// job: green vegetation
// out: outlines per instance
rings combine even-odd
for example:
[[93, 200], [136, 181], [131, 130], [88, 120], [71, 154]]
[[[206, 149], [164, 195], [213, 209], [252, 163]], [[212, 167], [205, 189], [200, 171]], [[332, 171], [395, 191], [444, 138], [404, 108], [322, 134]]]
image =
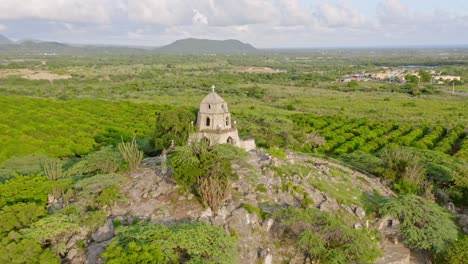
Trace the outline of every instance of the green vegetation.
[[[43, 42], [42, 48], [75, 55], [44, 56], [37, 52], [25, 53], [23, 49], [31, 44], [17, 45], [11, 53], [0, 53], [0, 70], [27, 69], [70, 75], [71, 79], [31, 80], [19, 76], [0, 76], [0, 241], [0, 263], [58, 263], [63, 255], [64, 243], [77, 232], [91, 232], [104, 223], [115, 202], [124, 200], [121, 193], [126, 171], [137, 168], [144, 154], [153, 156], [168, 148], [173, 140], [176, 148], [168, 157], [176, 184], [192, 192], [206, 205], [216, 211], [224, 202], [230, 181], [236, 180], [230, 163], [247, 168], [247, 152], [229, 145], [207, 146], [185, 145], [189, 134], [194, 128], [198, 104], [213, 83], [218, 93], [226, 99], [242, 138], [252, 138], [273, 157], [284, 160], [288, 149], [340, 160], [353, 167], [385, 179], [401, 195], [389, 201], [377, 193], [368, 195], [353, 187], [346, 173], [331, 167], [329, 178], [308, 177], [309, 183], [342, 204], [364, 206], [368, 212], [390, 213], [400, 218], [405, 241], [413, 247], [445, 254], [443, 262], [461, 263], [465, 259], [466, 237], [455, 242], [456, 229], [446, 213], [433, 203], [408, 194], [416, 194], [443, 204], [450, 201], [460, 206], [468, 203], [467, 161], [468, 155], [466, 82], [455, 82], [454, 90], [460, 94], [451, 95], [452, 83], [438, 84], [430, 83], [428, 70], [418, 67], [419, 79], [408, 72], [407, 83], [380, 81], [342, 83], [338, 81], [346, 74], [392, 70], [406, 65], [437, 66], [433, 69], [443, 75], [460, 75], [464, 81], [468, 78], [468, 68], [464, 49], [445, 50], [442, 58], [440, 49], [404, 50], [318, 50], [238, 55], [168, 55], [135, 49], [111, 48], [103, 55], [100, 48], [81, 53], [74, 47]], [[304, 209], [286, 209], [274, 215], [283, 227], [284, 235], [277, 239], [294, 245], [307, 261], [345, 263], [370, 263], [379, 255], [372, 230], [352, 230], [340, 217], [308, 208], [314, 204], [304, 187], [293, 183], [291, 178], [314, 175], [314, 166], [298, 164], [271, 167], [282, 180], [282, 189], [291, 193]], [[104, 255], [110, 263], [174, 262], [205, 263], [236, 263], [235, 239], [218, 228], [198, 223], [177, 224], [170, 226], [140, 223], [132, 226], [119, 226], [115, 240]], [[243, 208], [263, 219], [271, 216], [260, 208], [244, 203]], [[255, 190], [263, 195], [271, 191], [255, 181]], [[52, 194], [55, 200], [48, 205], [48, 194]], [[59, 209], [57, 201], [66, 205]], [[362, 185], [367, 180], [357, 178]], [[83, 239], [80, 248], [87, 247]]]
[[107, 263], [128, 263], [132, 264], [143, 263], [237, 263], [236, 239], [232, 236], [228, 236], [222, 228], [216, 227], [203, 223], [181, 223], [167, 227], [163, 225], [142, 222], [135, 225], [124, 227], [118, 227], [116, 231], [116, 236], [111, 244], [103, 254], [103, 257], [107, 259]]
[[252, 214], [256, 214], [259, 219], [261, 220], [265, 220], [271, 216], [270, 214], [262, 210], [262, 209], [249, 204], [243, 204], [242, 206], [248, 213]]
[[0, 163], [13, 156], [22, 156], [35, 153], [42, 153], [54, 157], [68, 157], [85, 155], [99, 148], [99, 146], [116, 145], [120, 142], [122, 137], [126, 140], [130, 139], [135, 132], [138, 137], [147, 137], [153, 132], [154, 114], [160, 107], [147, 104], [137, 104], [125, 102], [116, 103], [101, 101], [92, 101], [76, 100], [62, 101], [26, 98], [0, 97], [0, 104], [4, 110], [0, 112], [1, 127], [0, 142], [2, 146], [0, 153]]
[[155, 150], [159, 152], [169, 147], [173, 140], [175, 145], [182, 145], [186, 143], [190, 132], [195, 128], [191, 126], [191, 122], [195, 122], [195, 115], [191, 111], [183, 109], [176, 109], [172, 110], [163, 111], [159, 112], [156, 117], [156, 125], [153, 138], [153, 143]]
[[462, 235], [462, 237], [458, 239], [446, 253], [443, 258], [443, 259], [446, 263], [459, 264], [463, 264], [468, 258], [468, 251], [466, 250], [468, 247], [468, 236], [466, 235]]
[[386, 201], [381, 208], [382, 215], [391, 215], [400, 219], [400, 231], [404, 240], [410, 247], [419, 249], [428, 250], [436, 253], [440, 253], [446, 251], [449, 245], [457, 239], [457, 227], [451, 219], [451, 214], [447, 211], [434, 203], [417, 196], [411, 195], [401, 195], [399, 197]]
[[281, 221], [282, 226], [282, 233], [277, 237], [284, 241], [292, 241], [296, 246], [296, 250], [304, 255], [305, 261], [331, 263], [373, 263], [380, 253], [375, 240], [372, 240], [369, 233], [365, 230], [359, 230], [350, 228], [341, 220], [325, 212], [322, 212], [315, 208], [307, 209], [302, 209], [291, 208], [280, 211], [274, 217]]
[[209, 206], [213, 211], [217, 211], [224, 201], [229, 183], [233, 175], [230, 160], [216, 154], [216, 150], [217, 146], [210, 146], [206, 142], [192, 143], [189, 145], [177, 147], [171, 157], [170, 163], [174, 170], [173, 178], [181, 186], [193, 191], [197, 195], [201, 198], [202, 202]]
[[140, 151], [136, 142], [135, 135], [130, 142], [123, 142], [123, 138], [121, 143], [119, 143], [118, 148], [121, 155], [123, 159], [127, 164], [129, 168], [130, 171], [133, 171], [139, 168], [141, 162], [143, 158], [143, 151]]

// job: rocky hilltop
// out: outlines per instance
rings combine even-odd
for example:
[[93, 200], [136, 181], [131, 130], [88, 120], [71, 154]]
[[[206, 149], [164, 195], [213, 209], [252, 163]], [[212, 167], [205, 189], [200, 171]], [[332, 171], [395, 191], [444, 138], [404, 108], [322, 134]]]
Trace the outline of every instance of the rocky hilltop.
[[[282, 223], [270, 217], [277, 210], [289, 207], [318, 208], [341, 218], [352, 228], [375, 227], [382, 225], [373, 215], [366, 215], [366, 198], [376, 194], [384, 196], [393, 196], [392, 192], [378, 181], [379, 180], [325, 160], [295, 153], [288, 153], [288, 158], [281, 160], [272, 159], [269, 155], [261, 151], [251, 151], [247, 160], [232, 164], [239, 179], [232, 182], [230, 195], [219, 211], [215, 212], [201, 205], [195, 196], [180, 189], [171, 179], [171, 171], [160, 165], [160, 158], [148, 158], [143, 161], [143, 166], [139, 171], [132, 173], [124, 180], [122, 191], [125, 197], [124, 201], [114, 204], [108, 214], [108, 222], [94, 233], [84, 252], [70, 248], [66, 259], [72, 263], [103, 263], [100, 255], [110, 243], [114, 233], [113, 223], [118, 222], [125, 226], [140, 220], [145, 220], [169, 225], [185, 221], [200, 221], [224, 228], [229, 233], [238, 235], [239, 263], [281, 263], [285, 261], [292, 263], [303, 263], [303, 256], [295, 254], [293, 245], [275, 243], [283, 230]], [[382, 239], [381, 245], [385, 254], [379, 263], [409, 263], [410, 251], [401, 245]]]

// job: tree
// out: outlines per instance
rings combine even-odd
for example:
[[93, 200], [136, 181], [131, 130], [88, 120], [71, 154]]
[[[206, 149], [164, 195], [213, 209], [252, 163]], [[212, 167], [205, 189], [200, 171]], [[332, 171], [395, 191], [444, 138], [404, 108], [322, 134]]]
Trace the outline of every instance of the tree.
[[443, 208], [432, 202], [415, 195], [402, 195], [398, 197], [387, 201], [382, 205], [380, 213], [384, 215], [391, 215], [400, 219], [400, 232], [405, 242], [412, 248], [427, 250], [437, 253], [445, 251], [450, 244], [457, 239], [457, 228], [451, 218], [451, 214]]
[[419, 71], [419, 75], [421, 79], [421, 82], [430, 82], [432, 77], [432, 75], [427, 71], [423, 69], [420, 69]]
[[191, 122], [195, 121], [195, 115], [191, 111], [183, 109], [178, 109], [176, 110], [169, 110], [163, 111], [158, 113], [156, 119], [156, 125], [153, 137], [153, 144], [156, 151], [159, 152], [166, 148], [170, 146], [172, 139], [176, 145], [186, 145], [189, 134], [194, 128], [192, 127]]

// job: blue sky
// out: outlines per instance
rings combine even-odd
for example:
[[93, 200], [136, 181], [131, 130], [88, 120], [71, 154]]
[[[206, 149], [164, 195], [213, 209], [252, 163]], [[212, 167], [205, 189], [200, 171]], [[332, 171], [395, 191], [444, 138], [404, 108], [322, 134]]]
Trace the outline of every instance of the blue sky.
[[108, 44], [161, 46], [178, 39], [190, 37], [218, 39], [238, 39], [261, 48], [298, 47], [386, 46], [429, 45], [451, 45], [468, 44], [468, 1], [464, 0], [273, 0], [26, 0], [0, 0], [0, 33], [14, 39], [38, 39], [70, 43], [93, 44]]

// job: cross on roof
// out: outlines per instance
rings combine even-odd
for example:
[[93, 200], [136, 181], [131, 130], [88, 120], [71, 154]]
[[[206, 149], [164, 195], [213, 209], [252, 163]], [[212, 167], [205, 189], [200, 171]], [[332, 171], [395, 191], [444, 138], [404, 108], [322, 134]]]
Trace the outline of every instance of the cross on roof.
[[212, 92], [215, 92], [215, 86], [213, 84], [212, 86], [211, 89], [212, 87]]

